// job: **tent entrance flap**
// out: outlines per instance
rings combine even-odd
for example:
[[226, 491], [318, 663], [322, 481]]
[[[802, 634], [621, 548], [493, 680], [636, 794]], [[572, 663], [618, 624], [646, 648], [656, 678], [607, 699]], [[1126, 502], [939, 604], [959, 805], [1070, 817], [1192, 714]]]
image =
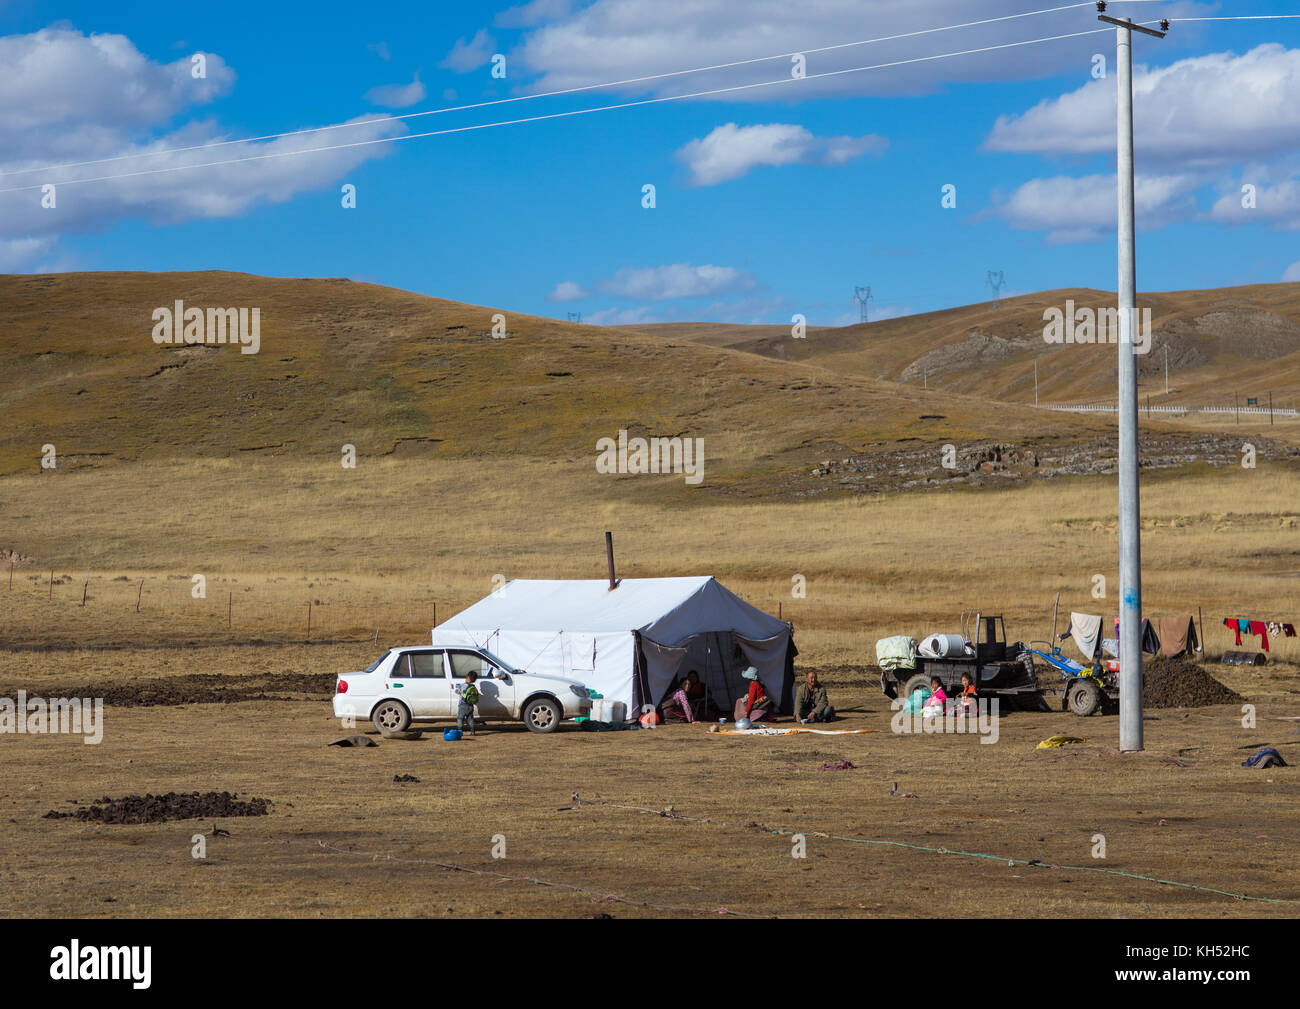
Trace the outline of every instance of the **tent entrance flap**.
[[771, 695], [778, 700], [781, 711], [787, 711], [792, 703], [792, 644], [788, 632], [759, 640], [744, 638], [730, 631], [707, 631], [689, 637], [676, 646], [663, 645], [641, 634], [640, 641], [645, 673], [644, 690], [649, 699], [638, 703], [660, 704], [671, 684], [691, 671], [696, 672], [710, 699], [720, 710], [729, 711], [737, 699], [747, 691], [749, 685], [740, 674], [752, 664], [758, 671], [760, 680]]

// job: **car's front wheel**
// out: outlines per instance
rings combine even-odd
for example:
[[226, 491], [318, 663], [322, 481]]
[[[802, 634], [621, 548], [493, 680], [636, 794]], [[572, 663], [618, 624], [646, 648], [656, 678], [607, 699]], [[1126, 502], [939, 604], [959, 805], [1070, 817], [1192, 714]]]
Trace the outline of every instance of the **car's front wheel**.
[[388, 732], [403, 732], [409, 727], [411, 719], [410, 710], [400, 702], [392, 700], [388, 700], [379, 704], [372, 713], [372, 722], [381, 733]]
[[541, 733], [549, 733], [555, 731], [558, 727], [562, 718], [562, 712], [558, 704], [553, 699], [543, 697], [532, 700], [528, 703], [523, 713], [523, 720], [530, 731]]

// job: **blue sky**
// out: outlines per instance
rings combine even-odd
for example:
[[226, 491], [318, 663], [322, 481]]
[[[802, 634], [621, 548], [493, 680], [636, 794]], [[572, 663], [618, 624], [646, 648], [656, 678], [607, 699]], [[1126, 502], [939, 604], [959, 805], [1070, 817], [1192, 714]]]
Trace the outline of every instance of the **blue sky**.
[[[787, 323], [798, 312], [815, 325], [855, 322], [854, 285], [871, 285], [873, 318], [986, 300], [988, 270], [1005, 273], [1004, 295], [1067, 286], [1114, 287], [1114, 32], [819, 79], [815, 74], [1099, 28], [1093, 6], [806, 55], [807, 79], [715, 96], [220, 166], [207, 164], [306, 147], [348, 144], [790, 77], [791, 58], [394, 122], [384, 117], [780, 54], [1061, 5], [1036, 0], [817, 0], [800, 6], [774, 0], [536, 0], [532, 3], [221, 5], [0, 2], [0, 191], [0, 239], [0, 271], [221, 269], [279, 276], [345, 276], [518, 312], [609, 323], [690, 319]], [[1300, 2], [1176, 3], [1112, 3], [1110, 14], [1176, 20], [1168, 39], [1138, 38], [1139, 290], [1169, 290], [1300, 279], [1300, 21], [1178, 22], [1178, 17], [1300, 13]], [[353, 122], [345, 129], [175, 153], [175, 149]], [[356, 186], [357, 208], [340, 206], [343, 184]], [[943, 185], [956, 186], [957, 208], [941, 207]], [[43, 183], [56, 185], [55, 207], [41, 207]], [[493, 55], [505, 56], [505, 80], [491, 77]], [[1094, 79], [1094, 53], [1106, 56], [1106, 79]], [[642, 208], [643, 185], [655, 185], [656, 207]], [[204, 53], [206, 77], [193, 77], [193, 54]], [[1254, 207], [1242, 207], [1242, 185], [1255, 186]]]

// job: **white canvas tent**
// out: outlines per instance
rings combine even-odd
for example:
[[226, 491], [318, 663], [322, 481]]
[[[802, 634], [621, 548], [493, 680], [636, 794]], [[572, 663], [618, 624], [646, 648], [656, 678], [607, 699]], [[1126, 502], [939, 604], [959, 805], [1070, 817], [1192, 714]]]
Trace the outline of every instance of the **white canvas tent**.
[[484, 647], [518, 669], [573, 678], [600, 692], [606, 698], [625, 702], [630, 719], [648, 705], [658, 705], [675, 676], [696, 670], [715, 704], [727, 712], [748, 687], [739, 672], [751, 664], [782, 711], [791, 711], [794, 649], [790, 625], [748, 604], [709, 576], [620, 580], [612, 591], [605, 580], [514, 580], [432, 630], [433, 645]]

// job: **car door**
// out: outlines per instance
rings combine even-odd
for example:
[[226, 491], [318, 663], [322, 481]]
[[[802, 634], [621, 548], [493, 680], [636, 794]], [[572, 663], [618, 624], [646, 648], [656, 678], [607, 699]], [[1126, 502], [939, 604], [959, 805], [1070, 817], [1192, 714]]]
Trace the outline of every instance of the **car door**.
[[514, 718], [514, 687], [510, 677], [479, 652], [467, 649], [448, 649], [448, 660], [452, 667], [451, 678], [452, 697], [455, 697], [455, 688], [464, 684], [466, 675], [471, 671], [479, 675], [475, 685], [481, 694], [477, 707], [479, 716], [485, 718]]
[[430, 648], [413, 650], [406, 655], [409, 667], [407, 702], [414, 716], [420, 718], [448, 717], [453, 714], [450, 686], [445, 670], [443, 650]]

